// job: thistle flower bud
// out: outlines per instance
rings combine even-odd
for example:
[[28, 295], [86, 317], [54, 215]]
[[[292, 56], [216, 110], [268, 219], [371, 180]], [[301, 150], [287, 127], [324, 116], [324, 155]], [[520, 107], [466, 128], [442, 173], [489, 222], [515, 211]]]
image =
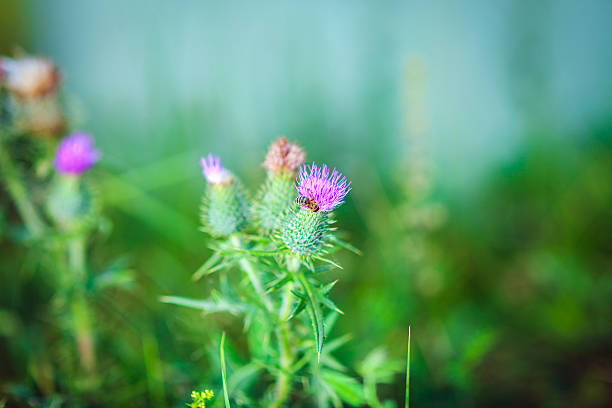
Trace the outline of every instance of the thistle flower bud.
[[87, 182], [83, 178], [77, 177], [68, 177], [61, 175], [55, 178], [51, 183], [46, 206], [46, 210], [50, 217], [61, 230], [66, 231], [74, 231], [91, 227], [95, 222], [96, 216], [100, 208], [98, 196]]
[[295, 143], [290, 143], [285, 136], [281, 136], [270, 146], [263, 165], [268, 171], [273, 173], [284, 172], [294, 173], [304, 163], [305, 157], [305, 153], [301, 147]]
[[295, 143], [289, 143], [287, 139], [283, 136], [278, 139], [270, 146], [263, 165], [267, 170], [267, 179], [260, 191], [255, 201], [254, 212], [258, 223], [264, 232], [268, 233], [278, 228], [279, 222], [295, 198], [295, 188], [293, 182], [297, 169], [302, 165], [305, 157], [304, 151]]
[[297, 206], [284, 217], [281, 223], [280, 237], [284, 244], [294, 253], [304, 256], [316, 255], [326, 252], [324, 248], [331, 231], [330, 225], [331, 221], [328, 213], [342, 204], [345, 196], [350, 190], [350, 182], [335, 169], [330, 174], [326, 164], [320, 168], [314, 164], [302, 167], [299, 174], [297, 188], [298, 196], [296, 200]]
[[38, 57], [23, 57], [25, 58], [14, 59], [4, 58], [0, 59], [0, 71], [3, 73], [0, 76], [11, 94], [17, 98], [25, 100], [39, 98], [55, 91], [59, 85], [60, 79], [59, 71], [53, 63], [46, 59]]
[[203, 174], [208, 182], [203, 201], [201, 217], [205, 230], [214, 236], [227, 236], [231, 234], [242, 230], [248, 225], [249, 215], [249, 210], [246, 195], [243, 188], [240, 183], [231, 173], [221, 166], [220, 159], [210, 153], [207, 158], [201, 158], [201, 163], [203, 170]]
[[51, 217], [60, 228], [66, 231], [73, 231], [84, 228], [88, 228], [95, 223], [95, 217], [99, 209], [99, 201], [91, 188], [80, 175], [91, 168], [100, 159], [100, 153], [93, 147], [93, 138], [88, 134], [80, 132], [74, 132], [61, 141], [56, 151], [54, 162], [54, 166], [59, 176], [54, 179], [51, 185], [46, 206], [47, 211]]
[[56, 151], [54, 165], [57, 172], [61, 174], [68, 175], [78, 176], [91, 168], [100, 158], [100, 153], [93, 147], [93, 138], [88, 134], [80, 132], [73, 132], [72, 134], [61, 141]]

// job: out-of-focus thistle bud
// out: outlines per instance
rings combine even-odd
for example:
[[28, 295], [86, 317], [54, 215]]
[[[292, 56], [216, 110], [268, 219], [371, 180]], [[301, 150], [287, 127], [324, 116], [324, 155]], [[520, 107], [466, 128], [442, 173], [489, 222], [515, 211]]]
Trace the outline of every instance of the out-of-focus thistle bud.
[[6, 87], [13, 96], [22, 100], [31, 99], [37, 99], [54, 92], [58, 87], [60, 80], [60, 73], [56, 66], [50, 61], [46, 59], [38, 57], [25, 57], [17, 59], [4, 58], [0, 59], [0, 77], [4, 82]]
[[14, 100], [14, 114], [15, 126], [20, 130], [40, 137], [55, 136], [61, 134], [65, 127], [66, 121], [62, 107], [58, 99], [57, 91], [60, 81], [60, 73], [56, 66], [50, 61], [44, 58], [28, 56], [16, 59], [0, 58], [0, 81]]
[[94, 148], [93, 139], [88, 133], [74, 132], [60, 142], [55, 154], [54, 167], [58, 174], [51, 185], [47, 205], [47, 210], [58, 226], [65, 230], [71, 230], [89, 223], [93, 215], [97, 212], [98, 206], [91, 189], [82, 179], [81, 175], [92, 167], [100, 159], [100, 153]]
[[58, 173], [66, 175], [78, 176], [91, 168], [100, 158], [100, 153], [94, 148], [93, 139], [89, 134], [81, 132], [74, 132], [59, 143], [55, 156], [54, 167]]
[[204, 230], [214, 236], [227, 236], [231, 234], [242, 230], [248, 225], [249, 217], [249, 211], [248, 204], [245, 192], [238, 179], [222, 166], [219, 158], [210, 154], [206, 158], [202, 157], [201, 162], [204, 176], [208, 182], [203, 200], [201, 216]]
[[292, 175], [301, 167], [305, 159], [305, 153], [301, 147], [295, 143], [290, 143], [285, 136], [281, 136], [270, 146], [263, 165], [271, 174], [288, 173]]
[[344, 198], [350, 190], [350, 184], [344, 176], [334, 168], [330, 174], [327, 166], [318, 167], [314, 164], [302, 167], [298, 177], [296, 205], [286, 214], [281, 223], [280, 239], [294, 253], [301, 256], [319, 255], [325, 252], [326, 242], [331, 232], [329, 213], [340, 205], [344, 203]]
[[302, 148], [295, 143], [291, 143], [283, 136], [278, 139], [270, 146], [263, 165], [267, 170], [267, 179], [257, 196], [254, 206], [254, 212], [258, 223], [264, 232], [270, 232], [278, 228], [280, 220], [295, 198], [295, 188], [293, 184], [297, 170], [303, 163], [305, 158], [305, 154]]

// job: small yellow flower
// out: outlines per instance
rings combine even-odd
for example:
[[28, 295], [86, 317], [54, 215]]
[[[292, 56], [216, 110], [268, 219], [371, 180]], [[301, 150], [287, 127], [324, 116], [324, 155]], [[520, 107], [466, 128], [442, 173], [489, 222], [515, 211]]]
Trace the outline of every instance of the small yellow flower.
[[195, 391], [191, 392], [192, 403], [186, 405], [191, 408], [206, 408], [206, 402], [212, 400], [214, 397], [214, 391], [207, 389], [201, 392]]

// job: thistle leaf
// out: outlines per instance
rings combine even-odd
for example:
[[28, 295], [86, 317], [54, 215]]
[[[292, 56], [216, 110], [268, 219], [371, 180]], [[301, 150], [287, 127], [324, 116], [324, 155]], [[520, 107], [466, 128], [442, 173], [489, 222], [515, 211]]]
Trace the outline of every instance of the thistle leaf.
[[338, 281], [339, 280], [336, 280], [332, 282], [325, 285], [320, 288], [321, 293], [325, 295], [325, 294], [329, 293], [334, 286], [335, 286]]
[[308, 312], [311, 320], [315, 342], [315, 346], [318, 361], [320, 361], [320, 355], [322, 350], [324, 339], [324, 331], [323, 316], [316, 293], [314, 289], [301, 272], [296, 275], [298, 282], [304, 290], [308, 301]]
[[203, 275], [207, 274], [210, 268], [214, 265], [221, 260], [221, 256], [218, 252], [214, 252], [202, 266], [193, 274], [192, 279], [195, 281], [199, 280]]
[[267, 285], [266, 293], [269, 293], [276, 290], [281, 288], [282, 287], [292, 279], [291, 275], [289, 274], [285, 274], [284, 276], [275, 280], [271, 282]]
[[320, 299], [322, 304], [329, 308], [330, 309], [344, 315], [344, 312], [340, 309], [338, 307], [334, 302], [325, 296], [321, 296]]
[[248, 308], [245, 304], [228, 300], [224, 298], [220, 297], [213, 300], [202, 300], [173, 296], [160, 296], [160, 301], [164, 303], [173, 304], [200, 310], [206, 313], [211, 313], [226, 312], [235, 315], [245, 312]]
[[328, 263], [333, 266], [340, 269], [343, 269], [340, 265], [329, 259], [317, 256], [313, 256], [313, 259], [315, 259]]
[[304, 310], [306, 305], [304, 298], [302, 298], [298, 303], [290, 314], [286, 321], [288, 321], [292, 319]]
[[343, 401], [353, 406], [362, 406], [365, 401], [362, 386], [357, 380], [344, 374], [329, 370], [324, 370], [321, 374], [322, 379], [338, 394]]
[[356, 254], [357, 255], [361, 256], [363, 254], [362, 253], [359, 249], [348, 243], [343, 241], [336, 237], [332, 235], [331, 235], [329, 239], [330, 242], [337, 245], [338, 246]]

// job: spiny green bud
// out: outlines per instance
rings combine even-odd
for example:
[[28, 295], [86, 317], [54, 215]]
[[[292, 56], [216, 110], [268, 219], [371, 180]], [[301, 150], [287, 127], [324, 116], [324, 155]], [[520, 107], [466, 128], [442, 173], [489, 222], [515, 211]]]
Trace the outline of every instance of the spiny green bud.
[[270, 145], [265, 160], [262, 165], [267, 171], [267, 179], [256, 198], [254, 206], [254, 213], [258, 223], [262, 230], [267, 233], [278, 229], [280, 220], [291, 205], [296, 195], [294, 181], [297, 169], [303, 164], [305, 156], [303, 149], [296, 143], [291, 143], [283, 135]]
[[99, 200], [91, 187], [84, 179], [79, 177], [59, 175], [51, 184], [48, 197], [46, 204], [46, 209], [49, 215], [60, 228], [65, 231], [72, 231], [90, 226], [94, 223], [96, 214], [99, 212]]
[[254, 214], [259, 225], [264, 232], [268, 233], [274, 230], [278, 229], [280, 220], [292, 203], [296, 195], [293, 175], [288, 173], [269, 173], [266, 181], [263, 187], [258, 194], [254, 204]]
[[295, 206], [287, 212], [281, 223], [280, 238], [287, 248], [297, 255], [303, 256], [322, 255], [325, 251], [325, 245], [330, 233], [330, 221], [328, 213], [318, 212], [314, 212], [308, 209]]
[[204, 175], [208, 181], [202, 207], [202, 221], [205, 230], [214, 236], [227, 236], [231, 234], [242, 230], [248, 225], [249, 217], [249, 209], [246, 194], [241, 184], [234, 176], [221, 166], [218, 157], [214, 157], [210, 154], [207, 159], [202, 158], [201, 161]]

